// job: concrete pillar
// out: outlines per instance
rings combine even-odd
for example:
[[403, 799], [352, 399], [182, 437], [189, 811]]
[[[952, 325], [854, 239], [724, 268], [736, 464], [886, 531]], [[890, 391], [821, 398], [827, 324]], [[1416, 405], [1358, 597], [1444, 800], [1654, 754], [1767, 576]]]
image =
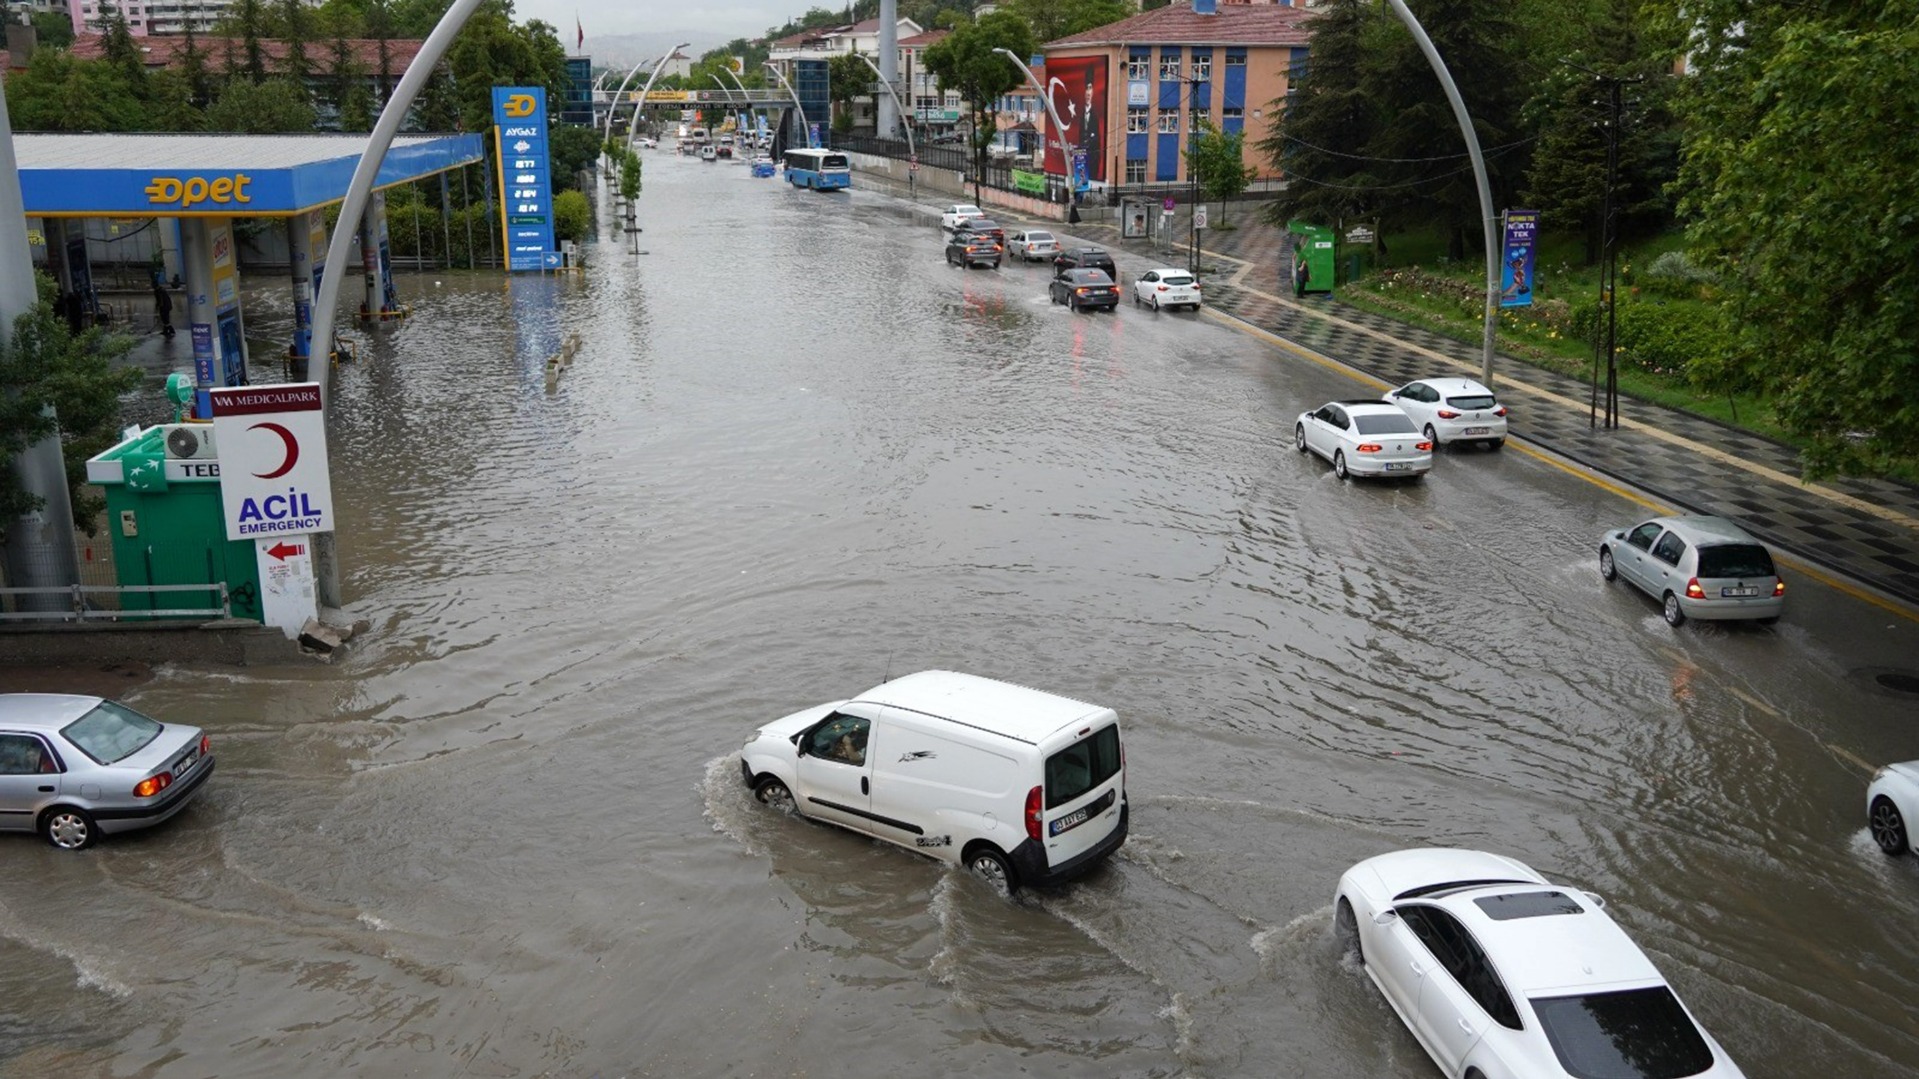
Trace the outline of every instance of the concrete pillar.
[[382, 321], [403, 316], [405, 312], [398, 300], [392, 276], [385, 198], [382, 192], [373, 192], [360, 224], [363, 270], [365, 277], [365, 296], [360, 316], [366, 320], [378, 319]]
[[303, 373], [311, 354], [311, 334], [313, 283], [312, 259], [314, 249], [312, 220], [315, 215], [307, 212], [286, 217], [285, 224], [288, 247], [294, 316], [293, 334], [288, 353], [290, 369]]
[[[78, 582], [70, 501], [61, 441], [56, 431], [18, 454], [11, 465], [22, 488], [43, 501], [40, 508], [8, 521], [6, 553], [8, 583], [17, 587], [62, 587]], [[0, 348], [10, 348], [14, 321], [38, 302], [26, 230], [23, 201], [4, 90], [0, 86], [0, 332]], [[55, 612], [70, 608], [70, 600], [60, 595], [21, 596], [17, 610]], [[42, 413], [58, 422], [50, 405]]]
[[[879, 65], [881, 80], [896, 92], [899, 88], [898, 79], [897, 0], [881, 0], [879, 15]], [[881, 92], [874, 95], [877, 108], [876, 133], [881, 138], [897, 138], [899, 133], [895, 106], [891, 93]]]

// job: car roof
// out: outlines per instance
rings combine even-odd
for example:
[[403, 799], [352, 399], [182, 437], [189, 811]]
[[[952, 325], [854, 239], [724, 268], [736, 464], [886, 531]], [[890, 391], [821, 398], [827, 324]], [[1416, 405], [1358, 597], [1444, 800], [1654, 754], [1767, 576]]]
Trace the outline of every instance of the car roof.
[[1654, 523], [1658, 523], [1675, 532], [1693, 545], [1733, 542], [1754, 544], [1764, 546], [1762, 542], [1731, 521], [1715, 516], [1674, 516], [1654, 519]]
[[1019, 685], [952, 671], [932, 670], [905, 676], [881, 684], [855, 698], [856, 702], [878, 704], [934, 716], [1033, 745], [1062, 729], [1106, 713], [1111, 709]]
[[1492, 395], [1494, 391], [1477, 381], [1461, 377], [1448, 376], [1439, 378], [1422, 378], [1411, 381], [1426, 385], [1442, 392], [1451, 393], [1474, 393]]
[[[1420, 900], [1441, 907], [1456, 917], [1488, 953], [1509, 989], [1528, 997], [1603, 987], [1618, 988], [1628, 985], [1665, 984], [1662, 975], [1624, 931], [1589, 897], [1575, 889], [1561, 886], [1490, 884]], [[1478, 901], [1503, 896], [1553, 892], [1577, 906], [1581, 913], [1551, 913], [1500, 919], [1493, 917]]]
[[95, 696], [39, 693], [0, 694], [0, 726], [47, 731], [57, 730], [79, 718], [102, 702], [102, 698]]

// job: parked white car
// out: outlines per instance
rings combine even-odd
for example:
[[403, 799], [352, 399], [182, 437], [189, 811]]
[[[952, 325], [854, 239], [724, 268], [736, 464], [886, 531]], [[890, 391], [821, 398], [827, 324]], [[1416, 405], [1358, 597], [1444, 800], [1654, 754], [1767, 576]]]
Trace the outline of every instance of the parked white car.
[[1886, 854], [1896, 856], [1911, 850], [1911, 839], [1908, 822], [1919, 818], [1919, 760], [1883, 766], [1875, 775], [1867, 791], [1868, 826], [1873, 839]]
[[1133, 289], [1136, 306], [1144, 304], [1156, 310], [1167, 307], [1190, 307], [1196, 311], [1201, 305], [1201, 286], [1193, 274], [1185, 269], [1173, 268], [1156, 268], [1145, 272], [1135, 280]]
[[1508, 433], [1508, 412], [1491, 389], [1471, 379], [1447, 377], [1414, 381], [1388, 392], [1384, 399], [1405, 411], [1436, 446], [1461, 441], [1476, 441], [1491, 449], [1502, 448]]
[[1620, 577], [1660, 602], [1665, 620], [1675, 628], [1690, 618], [1706, 620], [1757, 620], [1765, 624], [1777, 621], [1783, 610], [1786, 586], [1766, 545], [1723, 517], [1681, 516], [1652, 519], [1627, 529], [1611, 530], [1602, 537], [1599, 553], [1600, 574], [1608, 582]]
[[987, 216], [984, 211], [975, 205], [967, 204], [956, 204], [948, 207], [942, 212], [941, 223], [943, 228], [950, 231], [956, 229], [962, 220], [974, 218], [983, 218]]
[[927, 671], [891, 680], [856, 697], [806, 708], [761, 728], [741, 751], [742, 777], [759, 801], [968, 868], [1003, 893], [1062, 882], [1089, 870], [1123, 844], [1129, 825], [1118, 717], [1112, 709], [981, 677], [945, 671]]
[[1469, 850], [1412, 848], [1358, 862], [1341, 877], [1335, 897], [1335, 933], [1445, 1076], [1460, 1079], [1663, 1079], [1740, 1077], [1744, 1074], [1684, 1006], [1656, 968], [1606, 913], [1600, 897], [1553, 883], [1509, 857]]
[[1374, 400], [1334, 401], [1299, 416], [1295, 429], [1295, 446], [1300, 453], [1312, 452], [1330, 461], [1337, 476], [1342, 480], [1352, 476], [1408, 477], [1419, 478], [1432, 468], [1432, 443], [1420, 434], [1409, 417], [1395, 406]]
[[1037, 261], [1049, 259], [1060, 253], [1061, 247], [1057, 238], [1050, 231], [1038, 230], [1027, 230], [1010, 233], [1007, 242], [1010, 253], [1025, 261]]

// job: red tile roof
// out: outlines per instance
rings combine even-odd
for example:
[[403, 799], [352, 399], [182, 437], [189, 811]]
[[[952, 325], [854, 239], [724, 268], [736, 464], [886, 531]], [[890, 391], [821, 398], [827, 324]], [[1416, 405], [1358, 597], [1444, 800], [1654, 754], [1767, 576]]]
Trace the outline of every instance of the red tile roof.
[[899, 39], [897, 45], [901, 47], [920, 47], [929, 46], [938, 42], [950, 34], [952, 30], [944, 29], [934, 29], [910, 37]]
[[[142, 48], [144, 65], [149, 68], [177, 67], [182, 61], [186, 38], [173, 35], [154, 35], [133, 39]], [[217, 73], [224, 70], [229, 41], [238, 64], [245, 62], [245, 48], [241, 39], [196, 35], [195, 44], [209, 70]], [[388, 73], [396, 78], [403, 74], [425, 42], [417, 39], [387, 39]], [[378, 39], [346, 39], [354, 62], [363, 75], [378, 75], [380, 67]], [[333, 67], [333, 41], [316, 40], [307, 43], [306, 57], [314, 73], [325, 74]], [[70, 50], [76, 58], [99, 59], [104, 53], [102, 34], [78, 34]], [[268, 71], [283, 70], [288, 49], [285, 41], [261, 39], [260, 44]]]
[[1042, 47], [1052, 49], [1087, 46], [1146, 45], [1247, 45], [1303, 47], [1309, 43], [1310, 33], [1307, 24], [1314, 14], [1307, 8], [1269, 4], [1221, 4], [1216, 15], [1195, 15], [1189, 3], [1176, 3], [1047, 43]]

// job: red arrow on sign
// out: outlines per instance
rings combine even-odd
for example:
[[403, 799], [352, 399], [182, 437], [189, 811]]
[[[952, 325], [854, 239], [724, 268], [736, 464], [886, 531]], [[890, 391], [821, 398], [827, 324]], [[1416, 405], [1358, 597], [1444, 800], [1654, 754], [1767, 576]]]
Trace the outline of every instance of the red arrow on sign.
[[284, 561], [287, 557], [304, 554], [305, 549], [304, 545], [297, 545], [278, 542], [273, 546], [267, 549], [266, 553], [277, 560]]

